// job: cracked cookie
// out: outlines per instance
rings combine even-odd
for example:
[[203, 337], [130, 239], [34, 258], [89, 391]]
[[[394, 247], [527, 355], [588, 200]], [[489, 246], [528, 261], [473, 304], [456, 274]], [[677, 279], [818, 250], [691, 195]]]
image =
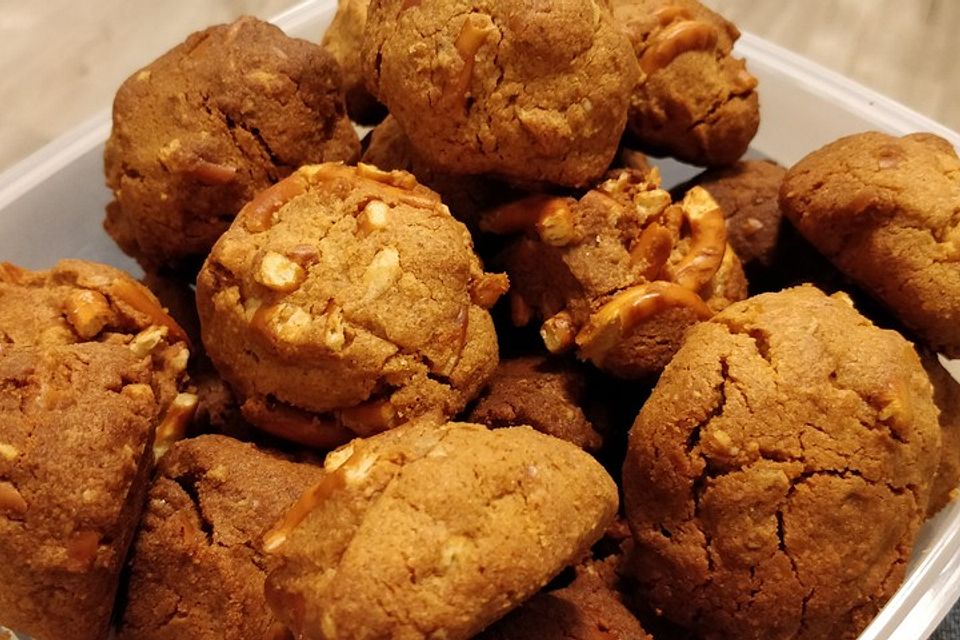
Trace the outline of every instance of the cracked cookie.
[[198, 278], [197, 294], [204, 344], [211, 359], [238, 396], [245, 418], [274, 435], [317, 447], [334, 447], [358, 435], [369, 436], [430, 412], [452, 417], [475, 397], [498, 364], [496, 337], [488, 309], [506, 288], [506, 276], [483, 273], [466, 228], [452, 217], [437, 195], [403, 172], [384, 172], [368, 165], [325, 164], [304, 167], [248, 203], [213, 249]]
[[339, 0], [336, 14], [324, 34], [321, 46], [330, 53], [339, 65], [341, 71], [345, 96], [346, 110], [351, 119], [361, 124], [372, 125], [381, 121], [386, 113], [385, 109], [370, 93], [366, 88], [361, 61], [361, 52], [364, 32], [370, 0]]
[[345, 113], [337, 63], [320, 46], [288, 37], [272, 25], [245, 16], [231, 24], [212, 27], [189, 37], [186, 41], [130, 77], [119, 89], [113, 107], [113, 128], [104, 153], [106, 179], [115, 199], [108, 205], [104, 227], [126, 253], [136, 258], [146, 268], [166, 265], [184, 270], [195, 269], [247, 200], [306, 163], [342, 160], [349, 161], [359, 156], [359, 141]]
[[608, 179], [579, 199], [538, 195], [515, 201], [486, 213], [480, 223], [480, 229], [498, 234], [526, 232], [502, 253], [501, 259], [511, 279], [510, 303], [513, 324], [520, 326], [541, 320], [541, 336], [549, 352], [560, 353], [575, 349], [580, 358], [617, 377], [635, 379], [657, 374], [676, 352], [685, 329], [746, 295], [746, 282], [738, 259], [726, 241], [726, 230], [721, 210], [703, 188], [692, 188], [681, 202], [673, 204], [669, 193], [660, 188], [659, 174], [626, 169], [613, 172]]
[[0, 344], [0, 578], [0, 621], [25, 634], [47, 640], [100, 640], [106, 637], [124, 558], [137, 525], [153, 461], [151, 447], [161, 410], [160, 389], [150, 358], [120, 344], [89, 342], [81, 344], [30, 346]]
[[627, 100], [637, 76], [636, 62], [627, 39], [616, 27], [606, 2], [599, 0], [576, 0], [546, 4], [530, 0], [462, 0], [411, 2], [404, 0], [374, 0], [370, 6], [363, 48], [363, 63], [369, 89], [388, 107], [420, 156], [434, 168], [453, 174], [494, 174], [507, 178], [583, 187], [599, 178], [612, 162], [627, 119]]
[[623, 605], [618, 596], [600, 577], [583, 572], [567, 587], [538, 594], [478, 636], [478, 640], [652, 640], [632, 613]]
[[325, 478], [303, 496], [265, 540], [265, 549], [277, 552], [282, 565], [267, 577], [267, 602], [297, 637], [312, 639], [389, 638], [408, 639], [443, 637], [453, 640], [469, 638], [540, 590], [550, 579], [588, 550], [615, 517], [618, 501], [616, 485], [599, 464], [579, 448], [526, 427], [491, 430], [479, 425], [451, 423], [442, 426], [416, 422], [366, 440], [357, 440], [327, 456]]
[[658, 155], [669, 155], [685, 162], [702, 166], [722, 166], [734, 163], [745, 153], [759, 126], [759, 104], [756, 89], [757, 81], [746, 69], [745, 63], [732, 55], [733, 46], [740, 34], [734, 25], [695, 0], [611, 0], [614, 18], [623, 28], [632, 44], [640, 69], [640, 79], [631, 93], [628, 129], [645, 150]]
[[540, 356], [526, 356], [502, 360], [490, 379], [486, 388], [467, 415], [466, 421], [496, 428], [527, 425], [538, 431], [570, 442], [590, 452], [599, 451], [604, 439], [584, 413], [583, 407], [586, 399], [587, 383], [584, 375], [574, 364]]
[[940, 462], [932, 488], [928, 514], [930, 518], [955, 499], [960, 485], [960, 384], [940, 363], [936, 354], [929, 352], [921, 352], [921, 360], [933, 386], [934, 401], [938, 408], [942, 442]]
[[912, 134], [899, 138], [875, 131], [840, 139], [807, 156], [787, 172], [779, 196], [783, 211], [801, 233], [843, 272], [881, 302], [910, 329], [918, 333], [928, 345], [951, 357], [960, 357], [960, 191], [960, 160], [949, 142], [929, 133]]
[[262, 535], [302, 493], [323, 476], [321, 467], [294, 461], [220, 435], [208, 435], [176, 443], [162, 459], [148, 495], [147, 506], [134, 547], [129, 592], [118, 637], [122, 639], [151, 640], [188, 637], [192, 640], [234, 640], [280, 638], [283, 627], [266, 606], [263, 589], [266, 575], [277, 563], [260, 548]]
[[623, 478], [626, 512], [635, 540], [633, 567], [640, 599], [705, 638], [807, 639], [856, 637], [900, 585], [917, 531], [924, 520], [940, 451], [940, 432], [930, 384], [912, 345], [895, 332], [878, 329], [856, 311], [842, 293], [829, 297], [813, 287], [804, 286], [739, 302], [691, 329], [633, 424]]
[[770, 160], [744, 160], [730, 167], [708, 170], [673, 191], [681, 195], [694, 186], [700, 186], [707, 190], [721, 208], [726, 219], [727, 238], [750, 275], [754, 271], [760, 272], [777, 262], [782, 217], [779, 206], [779, 190], [786, 172], [785, 168]]

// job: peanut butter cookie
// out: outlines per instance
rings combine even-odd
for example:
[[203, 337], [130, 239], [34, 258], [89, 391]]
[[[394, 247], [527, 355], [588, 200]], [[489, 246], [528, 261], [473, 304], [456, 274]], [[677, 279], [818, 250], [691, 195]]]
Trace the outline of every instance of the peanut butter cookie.
[[157, 475], [149, 491], [147, 507], [134, 548], [130, 584], [119, 639], [156, 640], [163, 638], [189, 638], [193, 640], [234, 640], [280, 638], [283, 627], [266, 606], [263, 589], [266, 575], [276, 563], [260, 549], [262, 535], [306, 489], [323, 477], [320, 466], [293, 462], [245, 443], [215, 434], [177, 442], [159, 463]]
[[475, 397], [497, 365], [497, 342], [488, 309], [506, 288], [506, 278], [483, 273], [466, 228], [454, 219], [435, 193], [419, 185], [412, 175], [402, 172], [387, 173], [362, 163], [358, 168], [329, 164], [304, 167], [248, 204], [214, 248], [200, 274], [196, 288], [204, 343], [211, 359], [236, 392], [247, 420], [275, 435], [318, 447], [334, 447], [358, 435], [372, 435], [430, 411], [451, 417]]
[[115, 199], [108, 205], [105, 227], [121, 248], [147, 268], [164, 265], [195, 269], [242, 206], [257, 193], [306, 163], [356, 159], [360, 143], [345, 113], [341, 83], [336, 61], [318, 45], [287, 37], [277, 27], [248, 17], [194, 34], [183, 43], [133, 75], [120, 87], [113, 106], [113, 129], [105, 150], [105, 173]]
[[496, 174], [503, 177], [583, 187], [599, 178], [611, 163], [626, 123], [628, 98], [637, 78], [637, 63], [626, 37], [616, 27], [605, 0], [575, 0], [546, 4], [533, 0], [427, 0], [419, 3], [402, 0], [374, 0], [370, 6], [363, 50], [364, 71], [370, 90], [388, 107], [420, 156], [436, 169], [453, 174]]
[[495, 233], [526, 232], [500, 256], [512, 282], [510, 297], [513, 322], [520, 327], [536, 319], [542, 321], [541, 335], [548, 350], [556, 354], [576, 348], [579, 357], [620, 378], [641, 378], [657, 374], [671, 358], [687, 328], [746, 295], [746, 282], [738, 259], [727, 243], [723, 212], [703, 188], [693, 188], [680, 203], [673, 204], [669, 193], [660, 188], [659, 174], [626, 169], [614, 172], [608, 179], [579, 199], [537, 195], [504, 205], [483, 215], [480, 228]]
[[162, 449], [182, 435], [197, 405], [196, 395], [181, 389], [190, 356], [189, 339], [186, 333], [148, 289], [124, 272], [107, 265], [79, 260], [61, 260], [50, 270], [30, 271], [8, 263], [0, 263], [0, 345], [51, 347], [96, 342], [123, 346], [140, 358], [149, 356], [158, 402], [164, 414], [156, 439], [156, 446]]
[[623, 477], [626, 512], [635, 539], [634, 568], [640, 599], [704, 638], [773, 639], [855, 638], [900, 585], [916, 534], [925, 517], [940, 452], [940, 430], [930, 384], [913, 347], [896, 332], [878, 329], [858, 313], [842, 293], [829, 297], [811, 286], [755, 297], [733, 305], [690, 330], [632, 427]]
[[778, 202], [779, 192], [786, 170], [775, 162], [767, 160], [746, 160], [738, 162], [731, 167], [708, 170], [675, 190], [682, 195], [693, 186], [700, 186], [707, 190], [721, 208], [726, 219], [728, 241], [750, 275], [752, 270], [761, 271], [773, 265], [777, 260], [782, 218]]
[[960, 357], [960, 167], [956, 150], [946, 141], [931, 134], [913, 134], [899, 138], [875, 131], [840, 139], [807, 156], [787, 172], [780, 193], [781, 208], [801, 233], [842, 271], [890, 309], [908, 328], [916, 332], [929, 346], [951, 357]]
[[370, 94], [365, 85], [361, 61], [361, 52], [364, 32], [370, 0], [339, 0], [336, 14], [324, 34], [321, 46], [329, 52], [340, 66], [345, 94], [346, 110], [351, 119], [361, 124], [370, 125], [380, 122], [386, 114], [385, 108]]
[[611, 0], [615, 21], [623, 27], [633, 46], [640, 68], [640, 78], [631, 95], [628, 129], [644, 149], [659, 155], [669, 155], [688, 163], [704, 166], [719, 166], [733, 164], [744, 154], [759, 126], [759, 104], [756, 91], [757, 81], [746, 69], [744, 62], [732, 55], [733, 46], [740, 34], [734, 25], [695, 0]]
[[587, 383], [584, 375], [574, 364], [540, 356], [527, 356], [502, 360], [486, 388], [467, 416], [467, 422], [483, 424], [493, 428], [526, 425], [546, 434], [568, 441], [588, 451], [597, 452], [604, 441], [584, 412], [583, 406], [586, 399]]
[[371, 132], [370, 143], [362, 157], [362, 161], [386, 171], [401, 170], [411, 172], [421, 184], [437, 192], [456, 218], [465, 224], [472, 231], [476, 231], [479, 218], [483, 211], [524, 195], [520, 190], [490, 176], [458, 175], [436, 170], [423, 160], [411, 146], [409, 140], [393, 116], [388, 116]]
[[267, 577], [267, 602], [297, 637], [313, 639], [393, 638], [407, 640], [443, 637], [451, 640], [468, 639], [531, 596], [596, 541], [616, 515], [617, 487], [599, 464], [577, 447], [527, 428], [488, 429], [479, 425], [449, 423], [442, 426], [413, 423], [367, 440], [358, 440], [326, 457], [326, 477], [299, 500], [282, 523], [265, 538], [265, 548], [277, 551], [282, 565]]
[[99, 640], [106, 639], [123, 561], [138, 522], [152, 466], [151, 446], [162, 407], [158, 401], [161, 391], [150, 359], [121, 344], [90, 342], [81, 344], [30, 346], [0, 344], [0, 585], [0, 621], [32, 637], [53, 640]]

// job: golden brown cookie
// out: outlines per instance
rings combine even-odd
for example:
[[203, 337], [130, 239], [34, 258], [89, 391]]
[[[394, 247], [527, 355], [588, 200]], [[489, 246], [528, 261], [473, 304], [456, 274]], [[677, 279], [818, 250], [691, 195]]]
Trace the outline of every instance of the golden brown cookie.
[[356, 159], [360, 143], [345, 113], [339, 71], [333, 58], [317, 45], [285, 36], [277, 27], [246, 16], [228, 25], [215, 26], [190, 36], [186, 41], [133, 75], [119, 89], [113, 107], [113, 129], [105, 150], [105, 173], [115, 199], [108, 205], [105, 228], [123, 250], [148, 267], [164, 265], [195, 269], [242, 206], [256, 194], [305, 163]]
[[204, 343], [211, 359], [236, 393], [248, 421], [277, 436], [320, 447], [337, 446], [357, 435], [372, 435], [430, 411], [452, 417], [474, 398], [497, 365], [497, 342], [488, 309], [506, 287], [506, 278], [483, 273], [465, 226], [454, 219], [435, 193], [417, 184], [412, 175], [401, 172], [386, 173], [362, 163], [358, 168], [329, 164], [304, 167], [248, 204], [214, 248], [198, 279], [197, 293]]
[[503, 360], [491, 377], [486, 388], [466, 417], [467, 422], [483, 424], [493, 428], [526, 425], [546, 434], [568, 441], [588, 451], [595, 452], [601, 448], [604, 439], [584, 413], [583, 407], [586, 399], [587, 386], [584, 374], [571, 363], [541, 356], [527, 356]]
[[36, 638], [55, 640], [101, 640], [106, 637], [122, 565], [140, 515], [153, 461], [151, 447], [162, 406], [159, 401], [161, 390], [150, 359], [121, 344], [90, 343], [34, 347], [0, 344], [0, 585], [0, 618], [3, 624]]
[[149, 290], [126, 273], [108, 265], [79, 260], [61, 260], [51, 270], [29, 271], [8, 263], [0, 263], [0, 345], [51, 347], [92, 342], [120, 345], [130, 350], [139, 358], [149, 356], [159, 403], [165, 416], [158, 429], [156, 445], [162, 449], [172, 441], [182, 436], [197, 404], [197, 397], [181, 387], [190, 357], [190, 342], [186, 333]]
[[855, 638], [900, 585], [915, 536], [924, 519], [940, 453], [940, 432], [930, 384], [913, 347], [896, 332], [878, 329], [856, 311], [842, 293], [829, 297], [811, 286], [757, 296], [731, 306], [690, 331], [633, 425], [623, 477], [626, 512], [635, 539], [634, 570], [640, 597], [665, 616], [707, 638]]
[[527, 428], [489, 429], [479, 425], [451, 423], [442, 426], [416, 422], [366, 440], [357, 440], [327, 456], [325, 478], [301, 498], [278, 527], [267, 535], [264, 547], [279, 554], [281, 566], [267, 577], [267, 602], [297, 637], [312, 639], [392, 638], [405, 639], [444, 637], [453, 640], [469, 638], [532, 595], [595, 542], [614, 518], [618, 502], [616, 486], [600, 465], [578, 447]]
[[540, 332], [547, 349], [555, 354], [574, 349], [579, 357], [620, 378], [641, 378], [658, 373], [674, 354], [685, 329], [746, 295], [746, 282], [739, 261], [727, 244], [723, 213], [705, 190], [693, 188], [680, 203], [673, 204], [669, 193], [660, 188], [659, 173], [620, 169], [580, 199], [537, 195], [504, 205], [485, 214], [479, 227], [494, 233], [526, 232], [506, 249], [501, 258], [511, 280], [510, 299], [514, 325], [522, 326], [538, 319], [542, 324]]
[[726, 219], [728, 241], [748, 271], [755, 265], [758, 272], [773, 265], [777, 259], [781, 228], [781, 215], [778, 198], [780, 187], [787, 170], [771, 160], [744, 160], [726, 168], [708, 170], [676, 190], [681, 194], [697, 184], [707, 190], [720, 206]]
[[612, 0], [613, 15], [631, 41], [640, 66], [640, 78], [631, 96], [628, 129], [645, 150], [660, 155], [669, 155], [688, 163], [704, 166], [722, 166], [734, 163], [744, 154], [759, 125], [759, 104], [756, 90], [757, 80], [747, 71], [743, 60], [733, 57], [732, 48], [740, 34], [736, 26], [694, 0]]
[[323, 476], [320, 466], [294, 462], [247, 444], [216, 434], [178, 442], [162, 459], [148, 495], [147, 506], [132, 554], [129, 590], [118, 638], [136, 640], [187, 638], [194, 640], [234, 640], [279, 638], [283, 627], [266, 606], [263, 590], [266, 575], [277, 563], [261, 549], [262, 535], [303, 492]]
[[921, 352], [921, 360], [933, 386], [934, 401], [938, 408], [942, 442], [940, 464], [933, 484], [928, 512], [928, 516], [932, 517], [956, 498], [960, 481], [960, 383], [943, 367], [935, 353]]
[[324, 34], [321, 46], [330, 53], [340, 66], [345, 94], [346, 110], [351, 119], [361, 124], [370, 125], [380, 122], [386, 114], [385, 108], [370, 94], [365, 85], [361, 61], [361, 53], [363, 37], [370, 0], [338, 0], [337, 12]]
[[652, 636], [646, 633], [634, 615], [622, 604], [617, 595], [598, 577], [583, 573], [570, 585], [564, 588], [540, 593], [478, 636], [478, 640], [652, 640]]
[[873, 131], [840, 139], [805, 157], [786, 174], [779, 198], [784, 213], [801, 233], [842, 271], [890, 309], [906, 326], [917, 333], [929, 346], [952, 357], [960, 357], [960, 219], [956, 210], [960, 197], [960, 159], [948, 142], [931, 134], [913, 134], [899, 138]]
[[503, 177], [583, 187], [601, 176], [613, 158], [626, 123], [627, 100], [638, 75], [628, 39], [616, 28], [605, 1], [574, 0], [546, 5], [530, 0], [374, 0], [370, 6], [363, 50], [363, 62], [368, 88], [388, 107], [420, 156], [434, 168], [453, 174], [496, 174]]

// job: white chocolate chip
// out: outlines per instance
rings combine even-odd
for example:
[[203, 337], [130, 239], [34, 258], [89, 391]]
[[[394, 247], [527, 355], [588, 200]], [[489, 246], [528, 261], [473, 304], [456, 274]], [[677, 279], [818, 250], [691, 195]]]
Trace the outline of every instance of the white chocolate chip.
[[399, 278], [401, 274], [399, 255], [398, 251], [392, 247], [386, 247], [378, 252], [368, 266], [364, 274], [363, 280], [366, 287], [365, 299], [370, 300], [377, 298], [387, 291]]
[[268, 288], [276, 291], [287, 292], [295, 290], [306, 279], [306, 272], [300, 265], [281, 254], [273, 251], [268, 251], [262, 256], [256, 276], [258, 282]]

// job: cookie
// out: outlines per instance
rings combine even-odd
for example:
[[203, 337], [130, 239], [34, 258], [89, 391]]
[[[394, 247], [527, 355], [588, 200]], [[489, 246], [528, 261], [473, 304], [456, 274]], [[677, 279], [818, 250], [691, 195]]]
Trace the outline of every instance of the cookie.
[[285, 36], [277, 27], [245, 16], [231, 24], [216, 26], [199, 32], [126, 80], [118, 91], [113, 105], [113, 128], [104, 155], [107, 183], [114, 196], [107, 208], [105, 228], [123, 250], [148, 268], [166, 265], [186, 271], [195, 270], [241, 207], [258, 193], [306, 163], [356, 159], [360, 143], [345, 113], [340, 76], [335, 60], [318, 45]]
[[265, 537], [265, 547], [279, 554], [281, 566], [269, 575], [266, 587], [267, 602], [297, 637], [347, 640], [353, 638], [469, 638], [534, 594], [596, 541], [613, 519], [617, 509], [617, 487], [601, 466], [578, 447], [527, 428], [487, 429], [481, 425], [413, 423], [367, 440], [358, 440], [326, 457], [327, 476], [296, 504], [282, 523]]
[[615, 593], [596, 576], [580, 575], [570, 586], [553, 591], [542, 592], [479, 635], [477, 640], [632, 640], [652, 640], [635, 617], [620, 601]]
[[483, 211], [524, 195], [523, 191], [491, 176], [459, 175], [439, 171], [429, 165], [411, 146], [409, 140], [392, 114], [386, 117], [371, 133], [369, 145], [362, 156], [362, 161], [386, 171], [397, 170], [408, 171], [416, 177], [419, 183], [437, 192], [456, 218], [462, 222], [472, 231], [476, 231], [479, 219]]
[[0, 619], [2, 623], [38, 639], [100, 640], [106, 637], [123, 562], [140, 514], [152, 464], [151, 447], [160, 413], [159, 388], [150, 358], [119, 344], [91, 342], [43, 347], [0, 344], [0, 578]]
[[266, 605], [263, 593], [264, 578], [276, 563], [260, 549], [261, 537], [302, 493], [322, 477], [322, 467], [294, 462], [247, 444], [220, 435], [208, 435], [176, 443], [160, 462], [148, 495], [147, 506], [131, 558], [131, 577], [118, 638], [144, 640], [188, 637], [194, 640], [241, 640], [249, 638], [281, 638], [283, 628]]
[[50, 270], [30, 271], [8, 263], [0, 263], [0, 345], [52, 347], [95, 342], [124, 346], [140, 358], [149, 356], [157, 399], [164, 415], [158, 431], [155, 445], [161, 449], [182, 435], [196, 407], [197, 397], [181, 388], [190, 357], [190, 340], [186, 333], [148, 289], [124, 272], [107, 265], [79, 260], [61, 260]]
[[467, 422], [483, 424], [493, 428], [527, 425], [538, 431], [570, 442], [588, 451], [597, 452], [603, 444], [602, 436], [584, 413], [583, 407], [586, 399], [587, 383], [583, 373], [571, 363], [541, 356], [529, 356], [502, 360], [483, 393], [466, 416]]
[[735, 251], [749, 274], [752, 266], [758, 272], [774, 265], [777, 260], [782, 218], [778, 202], [779, 191], [786, 169], [771, 160], [744, 160], [726, 168], [712, 169], [697, 176], [689, 182], [676, 189], [681, 195], [694, 186], [698, 185], [706, 189], [720, 206], [726, 219], [728, 241]]
[[506, 277], [483, 273], [465, 226], [454, 219], [435, 193], [417, 184], [412, 175], [401, 172], [387, 173], [363, 164], [356, 168], [327, 164], [304, 167], [248, 204], [213, 249], [198, 278], [197, 295], [204, 345], [215, 366], [237, 394], [244, 416], [255, 425], [278, 436], [317, 447], [334, 447], [358, 435], [372, 435], [430, 411], [452, 417], [476, 396], [498, 363], [496, 336], [487, 310], [506, 287]]
[[336, 13], [324, 34], [321, 45], [337, 62], [341, 71], [345, 97], [346, 110], [351, 119], [363, 125], [375, 125], [383, 119], [387, 111], [366, 89], [361, 60], [361, 51], [370, 0], [339, 0]]
[[928, 516], [932, 517], [956, 498], [960, 479], [960, 384], [942, 365], [935, 354], [928, 352], [921, 352], [921, 360], [933, 386], [934, 401], [938, 408], [942, 443], [940, 462], [932, 488], [928, 512]]
[[525, 233], [507, 248], [500, 258], [511, 279], [510, 299], [514, 325], [522, 326], [536, 320], [542, 322], [540, 333], [549, 352], [556, 353], [576, 350], [578, 357], [615, 376], [636, 380], [657, 374], [672, 357], [686, 328], [746, 295], [746, 283], [739, 261], [727, 244], [723, 213], [705, 190], [696, 187], [679, 203], [673, 204], [669, 193], [660, 188], [659, 173], [622, 169], [579, 199], [539, 195], [516, 201], [485, 213], [479, 227], [493, 233]]
[[495, 174], [501, 177], [583, 187], [599, 178], [611, 163], [626, 122], [628, 97], [637, 77], [637, 64], [626, 37], [617, 29], [605, 1], [577, 0], [542, 7], [531, 0], [428, 0], [421, 2], [374, 0], [370, 5], [362, 55], [368, 89], [387, 106], [419, 155], [434, 168], [452, 174]]
[[957, 204], [960, 200], [960, 158], [948, 142], [931, 134], [913, 134], [899, 138], [873, 131], [840, 139], [807, 156], [787, 172], [779, 196], [783, 211], [801, 233], [843, 272], [881, 302], [928, 345], [950, 357], [960, 357], [960, 220], [957, 216]]
[[734, 25], [695, 0], [611, 0], [615, 21], [622, 26], [631, 43], [640, 67], [640, 78], [630, 97], [628, 129], [642, 148], [656, 155], [668, 155], [688, 163], [703, 166], [721, 166], [733, 164], [745, 153], [759, 126], [759, 104], [756, 90], [757, 80], [747, 70], [743, 60], [733, 57], [732, 48], [740, 34]]
[[940, 430], [930, 385], [912, 345], [895, 332], [878, 329], [856, 311], [842, 293], [829, 297], [813, 287], [804, 286], [739, 302], [689, 330], [680, 349], [665, 371], [632, 427], [623, 478], [626, 512], [635, 540], [632, 572], [638, 584], [638, 599], [704, 638], [855, 638], [902, 582], [913, 542], [926, 513], [940, 452]]

